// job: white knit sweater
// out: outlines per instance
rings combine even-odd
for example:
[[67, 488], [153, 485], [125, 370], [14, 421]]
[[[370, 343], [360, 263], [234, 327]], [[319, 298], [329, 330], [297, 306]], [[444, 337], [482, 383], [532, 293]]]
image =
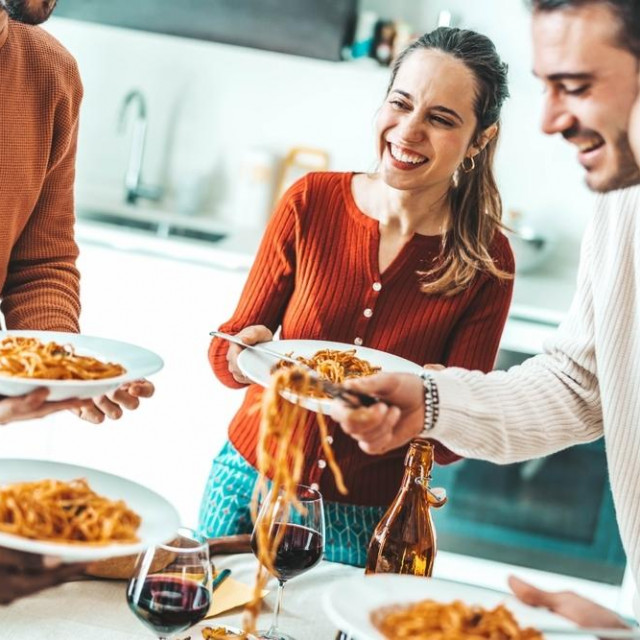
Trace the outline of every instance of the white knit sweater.
[[545, 353], [505, 372], [482, 373], [453, 369], [435, 373], [441, 402], [438, 424], [428, 434], [461, 455], [501, 463], [509, 463], [549, 454], [575, 444], [592, 441], [604, 435], [612, 490], [621, 536], [636, 585], [640, 586], [640, 393], [640, 223], [640, 186], [599, 196], [596, 212], [583, 241], [577, 291], [567, 318], [558, 331], [554, 340], [545, 345]]

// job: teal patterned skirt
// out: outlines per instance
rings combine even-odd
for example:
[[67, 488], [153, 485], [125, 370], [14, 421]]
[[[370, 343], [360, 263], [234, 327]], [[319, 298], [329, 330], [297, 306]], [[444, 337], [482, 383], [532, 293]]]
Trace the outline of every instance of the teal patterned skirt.
[[[227, 442], [219, 454], [214, 460], [201, 503], [198, 528], [200, 533], [208, 537], [215, 537], [245, 533], [251, 533], [253, 527], [250, 512], [250, 505], [258, 475], [257, 471]], [[369, 541], [377, 524], [387, 509], [383, 507], [370, 507], [331, 502], [325, 502], [325, 558], [330, 561], [364, 567]]]

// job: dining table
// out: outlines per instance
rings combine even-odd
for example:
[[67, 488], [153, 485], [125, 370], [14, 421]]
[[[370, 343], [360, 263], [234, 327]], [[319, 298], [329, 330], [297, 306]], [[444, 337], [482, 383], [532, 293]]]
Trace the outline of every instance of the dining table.
[[[152, 631], [143, 625], [131, 611], [126, 600], [126, 580], [84, 579], [49, 589], [0, 608], [0, 640], [151, 640], [155, 637]], [[361, 574], [364, 570], [351, 566], [323, 561], [319, 565], [286, 583], [279, 623], [280, 629], [298, 640], [335, 640], [338, 630], [325, 613], [322, 604], [323, 593], [341, 579]], [[240, 553], [213, 558], [216, 570], [230, 569], [233, 579], [252, 585], [257, 567], [257, 559], [251, 553]], [[273, 579], [266, 585], [270, 592], [264, 597], [257, 628], [266, 628], [270, 625], [277, 591], [277, 581]], [[238, 607], [208, 620], [211, 626], [224, 624], [240, 628], [242, 621], [242, 608]], [[202, 633], [186, 631], [175, 636], [175, 640], [200, 640]]]

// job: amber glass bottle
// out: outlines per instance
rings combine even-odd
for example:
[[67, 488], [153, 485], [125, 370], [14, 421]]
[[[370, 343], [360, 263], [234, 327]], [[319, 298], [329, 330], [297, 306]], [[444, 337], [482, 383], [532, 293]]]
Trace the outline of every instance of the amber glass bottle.
[[428, 576], [432, 574], [436, 550], [436, 536], [430, 513], [430, 507], [441, 507], [446, 501], [446, 497], [437, 494], [429, 489], [430, 474], [433, 463], [433, 446], [426, 440], [416, 439], [411, 442], [405, 460], [405, 471], [400, 490], [396, 497], [374, 531], [369, 547], [365, 573], [396, 573]]

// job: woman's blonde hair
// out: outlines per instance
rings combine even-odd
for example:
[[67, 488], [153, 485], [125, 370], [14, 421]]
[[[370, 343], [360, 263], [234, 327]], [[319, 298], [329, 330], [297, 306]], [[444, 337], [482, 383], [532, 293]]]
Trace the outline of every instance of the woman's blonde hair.
[[387, 96], [391, 90], [397, 74], [404, 61], [415, 51], [434, 49], [451, 55], [465, 64], [474, 75], [476, 86], [474, 104], [477, 126], [471, 142], [475, 145], [479, 144], [485, 129], [498, 124], [497, 132], [473, 159], [475, 167], [468, 171], [467, 159], [454, 175], [449, 195], [452, 223], [451, 232], [443, 236], [442, 251], [434, 266], [418, 273], [422, 276], [422, 291], [431, 294], [455, 295], [468, 287], [481, 270], [498, 278], [509, 279], [514, 277], [495, 263], [489, 251], [496, 233], [502, 228], [502, 204], [493, 172], [493, 163], [499, 136], [499, 121], [502, 104], [509, 94], [507, 84], [507, 65], [501, 61], [491, 40], [473, 31], [446, 27], [441, 27], [412, 42], [397, 58], [393, 66]]

